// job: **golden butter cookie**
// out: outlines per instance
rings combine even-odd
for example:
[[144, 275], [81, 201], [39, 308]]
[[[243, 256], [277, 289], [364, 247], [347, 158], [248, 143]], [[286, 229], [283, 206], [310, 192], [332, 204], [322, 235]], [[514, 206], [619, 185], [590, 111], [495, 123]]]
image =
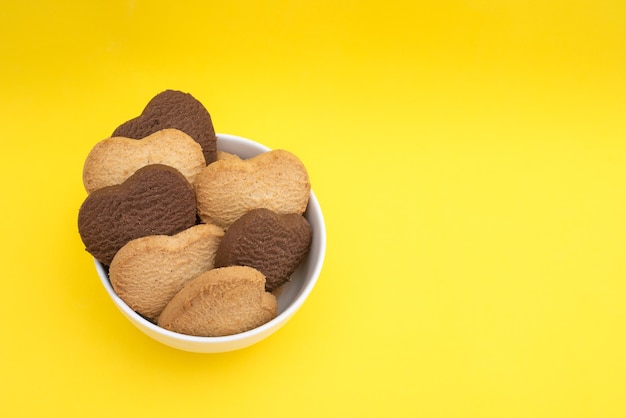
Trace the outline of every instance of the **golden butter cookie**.
[[257, 327], [273, 319], [277, 314], [277, 300], [275, 296], [265, 291], [265, 278], [263, 274], [251, 267], [237, 266], [218, 268], [205, 272], [188, 283], [180, 292], [175, 295], [162, 312], [158, 320], [158, 325], [166, 329], [183, 334], [199, 336], [212, 337], [231, 335], [247, 331]]
[[114, 291], [129, 307], [145, 317], [156, 322], [161, 312], [174, 295], [180, 291], [190, 280], [214, 267], [214, 259], [219, 244], [225, 232], [215, 225], [199, 224], [185, 230], [173, 236], [161, 235], [146, 236], [130, 241], [117, 252], [110, 265], [109, 276]]
[[306, 210], [311, 188], [309, 177], [305, 165], [293, 154], [284, 150], [272, 150], [248, 159], [240, 159], [230, 158], [219, 160], [204, 168], [196, 178], [195, 188], [199, 218], [204, 222], [214, 224], [226, 229], [242, 215], [253, 209], [266, 208], [280, 214], [289, 213], [301, 214]]
[[188, 181], [193, 184], [196, 177], [205, 166], [205, 162], [201, 146], [188, 135], [182, 131], [175, 129], [162, 129], [140, 140], [123, 137], [113, 137], [102, 140], [95, 145], [87, 156], [83, 168], [83, 183], [88, 193], [107, 186], [120, 184], [140, 168], [152, 164], [161, 164], [173, 167], [183, 174]]

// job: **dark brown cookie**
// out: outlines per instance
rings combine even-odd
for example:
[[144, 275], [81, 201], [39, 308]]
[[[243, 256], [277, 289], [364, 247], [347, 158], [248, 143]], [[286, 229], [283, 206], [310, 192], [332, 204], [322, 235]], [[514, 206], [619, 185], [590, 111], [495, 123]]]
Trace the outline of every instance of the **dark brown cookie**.
[[195, 195], [192, 187], [182, 174], [174, 168], [159, 164], [142, 167], [120, 185], [109, 186], [96, 190], [87, 197], [79, 210], [78, 223], [79, 233], [87, 251], [105, 265], [109, 265], [119, 249], [131, 240], [148, 235], [173, 235], [194, 225], [196, 220], [196, 212]]
[[306, 218], [298, 214], [278, 214], [268, 209], [262, 208], [252, 210], [243, 215], [228, 228], [217, 250], [215, 261], [215, 267], [222, 267], [236, 265], [254, 267], [266, 276], [266, 290], [272, 292], [289, 280], [290, 276], [304, 259], [309, 250], [312, 237], [312, 229]]
[[210, 114], [202, 104], [190, 94], [173, 90], [167, 90], [160, 93], [150, 100], [140, 116], [128, 121], [116, 128], [112, 135], [136, 139], [141, 139], [163, 129], [171, 128], [183, 131], [201, 145], [207, 165], [217, 160], [217, 140]]

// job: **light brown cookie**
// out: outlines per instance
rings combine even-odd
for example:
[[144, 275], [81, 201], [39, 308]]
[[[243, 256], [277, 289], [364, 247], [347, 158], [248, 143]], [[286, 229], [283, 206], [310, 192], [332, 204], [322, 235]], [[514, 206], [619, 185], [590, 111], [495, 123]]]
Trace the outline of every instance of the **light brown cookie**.
[[116, 293], [129, 307], [145, 317], [156, 322], [161, 312], [174, 295], [180, 291], [189, 281], [204, 272], [213, 268], [215, 255], [224, 232], [221, 228], [208, 224], [198, 224], [173, 236], [161, 235], [147, 236], [130, 241], [118, 251], [110, 265], [109, 275], [112, 286]]
[[311, 188], [308, 174], [302, 162], [292, 153], [282, 150], [272, 150], [246, 160], [228, 159], [219, 160], [204, 168], [197, 177], [195, 185], [198, 213], [203, 222], [215, 224], [226, 229], [242, 215], [255, 208], [266, 208], [280, 214], [289, 213], [303, 214], [307, 206]]
[[166, 329], [176, 332], [189, 335], [212, 337], [231, 335], [247, 331], [257, 327], [273, 319], [277, 314], [277, 301], [275, 296], [265, 291], [265, 278], [262, 273], [250, 267], [238, 266], [232, 266], [210, 270], [202, 274], [191, 281], [170, 301], [161, 314], [158, 320], [158, 325]]
[[241, 159], [238, 155], [230, 153], [229, 153], [225, 151], [218, 150], [217, 153], [217, 160], [221, 160], [232, 159], [241, 160]]
[[137, 170], [142, 167], [152, 164], [163, 164], [177, 169], [192, 185], [196, 177], [206, 165], [201, 146], [188, 135], [182, 131], [175, 129], [163, 129], [139, 140], [123, 137], [113, 137], [102, 140], [95, 145], [87, 156], [83, 168], [83, 181], [85, 188], [89, 193], [106, 186], [121, 184]]

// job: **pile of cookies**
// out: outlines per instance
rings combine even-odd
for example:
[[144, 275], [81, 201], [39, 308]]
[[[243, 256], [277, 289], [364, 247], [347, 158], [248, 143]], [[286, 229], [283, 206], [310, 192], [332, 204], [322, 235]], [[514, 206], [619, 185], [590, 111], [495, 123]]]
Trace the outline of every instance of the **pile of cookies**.
[[272, 150], [246, 160], [217, 150], [217, 140], [211, 118], [204, 106], [190, 94], [168, 89], [153, 98], [139, 116], [119, 126], [110, 137], [97, 143], [86, 158], [83, 170], [83, 182], [88, 195], [79, 209], [78, 230], [87, 252], [108, 268], [110, 281], [115, 292], [128, 306], [147, 319], [170, 331], [199, 336], [225, 336], [247, 331], [268, 322], [277, 315], [276, 293], [305, 258], [311, 245], [312, 228], [303, 215], [308, 203], [311, 186], [306, 168], [295, 155], [283, 150]]

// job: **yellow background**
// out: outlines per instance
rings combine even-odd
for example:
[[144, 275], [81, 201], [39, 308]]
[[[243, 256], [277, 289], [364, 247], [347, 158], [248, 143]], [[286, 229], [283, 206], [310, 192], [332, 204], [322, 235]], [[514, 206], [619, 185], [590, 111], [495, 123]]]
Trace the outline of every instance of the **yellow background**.
[[[626, 413], [626, 3], [621, 0], [557, 1], [525, 0], [375, 1], [308, 0], [173, 2], [140, 0], [89, 2], [6, 1], [0, 12], [0, 172], [1, 190], [0, 415], [10, 417], [218, 416], [323, 417], [625, 417]], [[178, 352], [149, 339], [125, 320], [107, 297], [76, 231], [77, 211], [85, 196], [81, 180], [82, 162], [93, 145], [121, 123], [137, 115], [153, 95], [169, 87], [190, 92], [210, 110], [217, 131], [243, 136], [296, 153], [306, 164], [326, 218], [328, 237], [327, 259], [316, 288], [297, 316], [269, 339], [242, 351], [213, 355]]]

